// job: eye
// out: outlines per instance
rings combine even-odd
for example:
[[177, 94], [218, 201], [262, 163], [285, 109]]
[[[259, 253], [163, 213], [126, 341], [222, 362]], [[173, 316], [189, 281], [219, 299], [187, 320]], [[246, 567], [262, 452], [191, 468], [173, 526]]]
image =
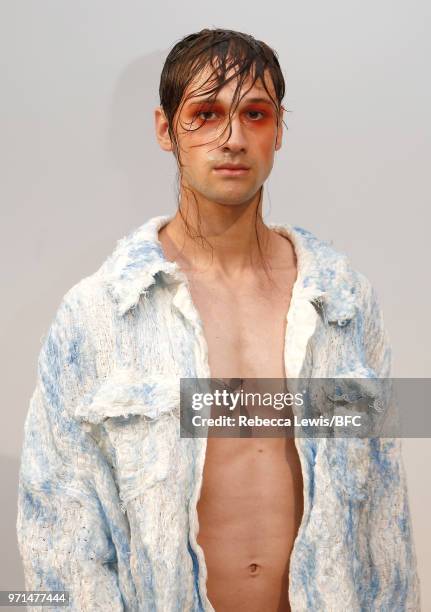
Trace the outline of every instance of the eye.
[[263, 111], [253, 110], [249, 110], [251, 111], [247, 111], [249, 115], [260, 115], [260, 117], [255, 117], [257, 116], [251, 117], [251, 119], [256, 120], [254, 119], [259, 119], [265, 117], [265, 113], [261, 112]]
[[201, 116], [208, 115], [213, 115], [217, 114], [213, 111], [201, 111], [197, 113], [196, 117], [198, 117], [204, 120], [205, 121], [210, 120], [210, 117], [203, 117]]

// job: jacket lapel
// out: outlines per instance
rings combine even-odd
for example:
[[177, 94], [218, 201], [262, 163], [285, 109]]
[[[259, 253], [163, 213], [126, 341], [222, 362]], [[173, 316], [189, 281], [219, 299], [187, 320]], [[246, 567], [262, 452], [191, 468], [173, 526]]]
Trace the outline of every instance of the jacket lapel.
[[[347, 256], [337, 251], [327, 242], [318, 238], [309, 231], [301, 227], [284, 224], [267, 223], [268, 227], [277, 231], [288, 237], [294, 246], [297, 257], [298, 273], [294, 289], [294, 296], [311, 305], [325, 325], [331, 324], [346, 325], [356, 315], [355, 277]], [[149, 287], [157, 281], [157, 273], [162, 272], [166, 273], [168, 279], [179, 284], [179, 288], [174, 300], [174, 305], [184, 312], [196, 319], [195, 312], [191, 309], [185, 285], [186, 277], [177, 264], [166, 259], [158, 235], [159, 229], [170, 221], [174, 215], [162, 215], [150, 219], [129, 235], [118, 241], [116, 249], [102, 267], [107, 290], [115, 304], [117, 315], [121, 317], [136, 306], [141, 296], [145, 296]]]

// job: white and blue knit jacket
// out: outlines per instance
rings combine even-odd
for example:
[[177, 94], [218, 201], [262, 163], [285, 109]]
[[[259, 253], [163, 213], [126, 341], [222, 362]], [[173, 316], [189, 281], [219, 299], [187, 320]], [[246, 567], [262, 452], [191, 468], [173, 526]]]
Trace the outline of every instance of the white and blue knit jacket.
[[[197, 612], [214, 610], [207, 596], [205, 556], [196, 539], [198, 527], [197, 512], [207, 439], [179, 437], [179, 378], [211, 378], [202, 321], [193, 302], [186, 276], [175, 263], [165, 258], [157, 232], [173, 215], [155, 216], [117, 243], [115, 250], [95, 273], [81, 280], [66, 293], [46, 334], [38, 361], [37, 381], [25, 422], [18, 495], [17, 536], [25, 574], [26, 590], [69, 590], [71, 611]], [[295, 442], [302, 467], [305, 500], [302, 520], [291, 555], [289, 573], [289, 596], [292, 612], [387, 612], [420, 611], [419, 588], [406, 480], [399, 438], [297, 438]], [[290, 377], [356, 377], [366, 379], [391, 376], [391, 351], [375, 289], [364, 275], [352, 269], [347, 257], [303, 228], [269, 223], [269, 227], [289, 237], [296, 251], [298, 270], [287, 318], [284, 359]]]

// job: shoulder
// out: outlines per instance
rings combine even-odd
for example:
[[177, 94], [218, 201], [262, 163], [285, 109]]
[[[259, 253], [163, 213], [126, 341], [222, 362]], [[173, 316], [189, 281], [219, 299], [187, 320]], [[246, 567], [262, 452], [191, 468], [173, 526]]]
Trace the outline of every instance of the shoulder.
[[38, 359], [38, 370], [46, 389], [59, 389], [61, 384], [63, 392], [71, 395], [81, 393], [81, 389], [90, 389], [99, 376], [103, 377], [110, 367], [111, 362], [114, 357], [116, 339], [124, 330], [116, 316], [115, 305], [108, 289], [116, 263], [130, 247], [130, 242], [136, 234], [136, 229], [116, 242], [116, 245], [96, 270], [72, 285], [58, 301], [43, 337]]
[[323, 270], [338, 269], [343, 269], [348, 273], [357, 278], [358, 281], [365, 277], [359, 270], [355, 268], [352, 262], [350, 254], [340, 249], [334, 242], [334, 240], [329, 240], [322, 237], [306, 228], [298, 226], [292, 226], [296, 235], [300, 236], [301, 241], [304, 249], [311, 253], [314, 257], [318, 266]]
[[115, 310], [117, 294], [121, 293], [121, 290], [132, 290], [138, 283], [142, 283], [146, 275], [151, 276], [152, 265], [160, 256], [158, 245], [154, 240], [154, 229], [158, 221], [165, 217], [156, 217], [133, 229], [124, 236], [117, 240], [112, 250], [107, 254], [99, 267], [92, 273], [84, 277], [69, 288], [61, 300], [58, 313], [64, 316], [71, 315], [80, 319], [84, 327], [95, 318], [100, 318], [103, 313]]
[[301, 226], [293, 226], [291, 229], [306, 263], [306, 273], [312, 275], [314, 282], [324, 291], [331, 293], [339, 301], [343, 301], [347, 294], [353, 294], [357, 307], [362, 307], [363, 301], [370, 298], [373, 288], [368, 276], [353, 263], [351, 255], [340, 248], [332, 240], [328, 240]]
[[59, 302], [48, 333], [51, 339], [56, 337], [56, 341], [73, 345], [78, 341], [81, 351], [85, 354], [87, 359], [95, 355], [106, 361], [105, 356], [113, 352], [117, 338], [127, 333], [127, 320], [123, 317], [129, 310], [137, 305], [141, 296], [149, 286], [157, 281], [157, 273], [161, 271], [169, 272], [174, 269], [175, 264], [164, 259], [161, 245], [158, 239], [158, 230], [171, 216], [160, 215], [149, 219], [119, 239], [97, 269], [71, 286]]

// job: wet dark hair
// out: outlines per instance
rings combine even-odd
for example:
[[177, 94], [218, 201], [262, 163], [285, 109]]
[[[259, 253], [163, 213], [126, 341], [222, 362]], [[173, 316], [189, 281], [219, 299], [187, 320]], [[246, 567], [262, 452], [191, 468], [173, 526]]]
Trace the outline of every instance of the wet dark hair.
[[[240, 95], [244, 82], [248, 77], [252, 78], [250, 90], [259, 79], [273, 103], [276, 114], [278, 128], [281, 109], [286, 110], [281, 104], [285, 94], [285, 83], [276, 52], [265, 43], [248, 34], [228, 29], [212, 28], [188, 35], [175, 44], [167, 56], [161, 73], [159, 89], [160, 104], [168, 121], [168, 130], [177, 164], [177, 186], [181, 179], [182, 162], [177, 137], [177, 129], [180, 112], [186, 101], [193, 97], [205, 95], [209, 102], [214, 100], [221, 89], [233, 79], [238, 79], [229, 114], [228, 125], [229, 131], [228, 140], [232, 131], [231, 118], [242, 98], [249, 90]], [[185, 96], [186, 88], [209, 66], [214, 69], [205, 82]], [[189, 235], [193, 238], [199, 238], [208, 244], [208, 240], [200, 235], [193, 235], [179, 206], [179, 211]], [[275, 99], [268, 89], [264, 79], [265, 72], [271, 77], [275, 93]], [[257, 231], [258, 211], [263, 193], [262, 185], [256, 213], [255, 225], [259, 251], [263, 259]], [[179, 204], [180, 193], [178, 188], [177, 199]], [[231, 70], [232, 74], [228, 79], [227, 75]], [[192, 129], [189, 123], [187, 129]]]

